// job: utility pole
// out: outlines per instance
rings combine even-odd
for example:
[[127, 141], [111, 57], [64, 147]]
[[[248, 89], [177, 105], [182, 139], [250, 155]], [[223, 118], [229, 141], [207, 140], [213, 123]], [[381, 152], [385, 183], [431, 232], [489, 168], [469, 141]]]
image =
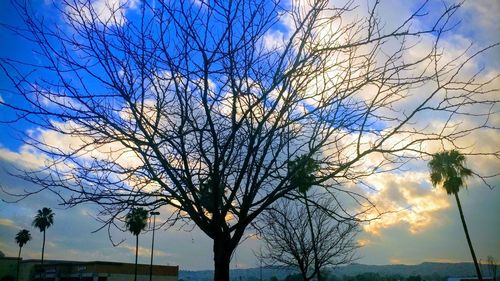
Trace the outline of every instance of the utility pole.
[[150, 279], [148, 280], [152, 281], [153, 269], [153, 259], [154, 243], [155, 225], [155, 221], [156, 215], [160, 215], [160, 213], [155, 211], [150, 212], [150, 214], [153, 218], [153, 224], [152, 241], [151, 252], [150, 269]]

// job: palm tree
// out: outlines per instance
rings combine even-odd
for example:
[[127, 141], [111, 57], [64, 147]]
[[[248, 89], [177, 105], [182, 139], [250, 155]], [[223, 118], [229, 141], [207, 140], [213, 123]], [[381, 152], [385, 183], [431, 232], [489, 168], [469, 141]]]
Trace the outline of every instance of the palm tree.
[[32, 223], [32, 225], [40, 230], [40, 232], [43, 232], [43, 242], [42, 249], [41, 264], [43, 267], [44, 261], [44, 252], [46, 236], [46, 229], [47, 229], [53, 224], [54, 220], [54, 214], [50, 208], [45, 207], [42, 209], [37, 211], [37, 214], [34, 219]]
[[473, 174], [471, 170], [465, 167], [465, 156], [455, 149], [450, 151], [445, 151], [434, 154], [431, 161], [428, 164], [430, 171], [430, 179], [433, 185], [434, 186], [441, 185], [446, 191], [448, 195], [454, 194], [456, 200], [464, 230], [468, 244], [475, 266], [478, 278], [482, 281], [482, 276], [468, 231], [458, 194], [461, 187], [465, 185], [465, 179]]
[[135, 267], [135, 272], [134, 281], [137, 281], [137, 275], [138, 253], [138, 237], [141, 231], [144, 230], [147, 224], [148, 211], [142, 208], [133, 208], [126, 216], [125, 221], [126, 227], [132, 234], [136, 236], [136, 244]]
[[27, 242], [31, 240], [31, 238], [32, 238], [30, 233], [29, 230], [23, 229], [16, 234], [15, 238], [16, 242], [19, 246], [18, 260], [17, 263], [17, 270], [16, 279], [19, 280], [19, 269], [20, 265], [21, 253], [22, 248]]

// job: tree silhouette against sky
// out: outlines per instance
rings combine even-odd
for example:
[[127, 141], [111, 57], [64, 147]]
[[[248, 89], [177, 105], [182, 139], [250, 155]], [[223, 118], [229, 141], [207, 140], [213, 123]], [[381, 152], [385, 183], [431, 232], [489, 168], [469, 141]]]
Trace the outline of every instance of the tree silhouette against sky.
[[144, 230], [147, 224], [148, 211], [142, 208], [134, 208], [126, 215], [125, 220], [126, 227], [136, 238], [135, 264], [134, 276], [134, 280], [136, 281], [137, 279], [138, 253], [139, 234]]
[[439, 152], [433, 155], [432, 159], [428, 164], [430, 171], [430, 179], [433, 186], [440, 186], [444, 188], [448, 195], [454, 195], [459, 211], [462, 224], [466, 237], [469, 249], [474, 262], [475, 267], [478, 278], [482, 281], [482, 277], [480, 269], [472, 244], [459, 198], [458, 193], [462, 187], [466, 186], [465, 179], [473, 175], [473, 171], [465, 167], [466, 157], [456, 150], [447, 151]]
[[[275, 202], [297, 191], [290, 179], [300, 168], [288, 170], [288, 161], [302, 157], [314, 160], [318, 166], [314, 187], [343, 206], [333, 216], [343, 220], [354, 219], [375, 209], [362, 190], [364, 181], [370, 175], [394, 170], [427, 154], [429, 145], [436, 143], [453, 145], [472, 132], [493, 128], [490, 108], [496, 104], [490, 97], [495, 78], [483, 78], [476, 62], [497, 44], [453, 52], [443, 51], [442, 39], [452, 32], [460, 5], [425, 1], [395, 25], [386, 25], [378, 10], [380, 2], [348, 1], [343, 5], [328, 0], [294, 1], [240, 0], [230, 1], [203, 1], [140, 1], [131, 13], [124, 12], [126, 5], [95, 7], [92, 1], [54, 1], [50, 9], [58, 14], [44, 17], [26, 1], [14, 2], [24, 26], [16, 27], [5, 26], [31, 45], [37, 59], [0, 58], [0, 68], [11, 86], [8, 97], [0, 103], [8, 114], [1, 117], [4, 122], [19, 122], [32, 126], [25, 130], [25, 142], [44, 157], [42, 167], [21, 172], [19, 176], [37, 185], [20, 196], [40, 193], [40, 189], [52, 191], [69, 207], [90, 201], [100, 206], [99, 215], [105, 224], [112, 225], [134, 207], [142, 207], [149, 211], [168, 205], [170, 212], [166, 225], [178, 222], [189, 228], [195, 225], [213, 241], [214, 280], [228, 281], [231, 258], [236, 248], [253, 229], [252, 223]], [[453, 123], [472, 112], [479, 123]], [[345, 188], [353, 184], [357, 189]]]
[[41, 263], [43, 266], [44, 262], [44, 255], [45, 247], [46, 235], [46, 231], [49, 227], [53, 225], [54, 221], [54, 214], [50, 208], [45, 207], [42, 209], [37, 211], [37, 213], [32, 223], [32, 225], [36, 228], [40, 230], [40, 232], [43, 232], [43, 240], [41, 258]]
[[32, 239], [31, 235], [29, 231], [30, 230], [22, 229], [16, 234], [15, 238], [16, 242], [19, 246], [19, 250], [17, 264], [17, 268], [16, 272], [17, 272], [16, 276], [16, 280], [19, 280], [19, 273], [21, 257], [21, 252], [22, 248], [26, 243]]
[[319, 275], [323, 280], [328, 279], [328, 268], [333, 268], [351, 263], [356, 260], [356, 251], [358, 247], [356, 236], [359, 232], [358, 223], [350, 220], [344, 221], [336, 221], [328, 212], [335, 212], [338, 206], [331, 198], [315, 198], [316, 204], [308, 206], [301, 200], [282, 200], [274, 204], [272, 208], [264, 212], [258, 224], [263, 227], [260, 234], [265, 247], [257, 255], [266, 265], [298, 269], [303, 280], [318, 280]]

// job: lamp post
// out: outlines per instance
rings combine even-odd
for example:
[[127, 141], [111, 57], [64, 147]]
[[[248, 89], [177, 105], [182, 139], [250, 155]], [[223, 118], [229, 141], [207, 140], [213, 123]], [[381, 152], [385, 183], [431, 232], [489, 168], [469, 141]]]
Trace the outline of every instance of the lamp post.
[[155, 225], [155, 221], [156, 215], [160, 215], [160, 213], [155, 211], [153, 211], [149, 213], [153, 218], [153, 225], [152, 240], [151, 253], [150, 270], [150, 281], [152, 281], [153, 265], [153, 259], [154, 241]]

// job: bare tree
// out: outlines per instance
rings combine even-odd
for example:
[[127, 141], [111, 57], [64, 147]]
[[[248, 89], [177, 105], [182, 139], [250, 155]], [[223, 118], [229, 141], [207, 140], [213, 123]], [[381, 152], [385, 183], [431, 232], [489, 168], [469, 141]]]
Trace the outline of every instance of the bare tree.
[[[41, 18], [25, 0], [14, 3], [25, 26], [16, 28], [3, 25], [37, 46], [35, 62], [1, 57], [0, 67], [13, 84], [8, 95], [15, 95], [16, 103], [6, 97], [0, 104], [15, 111], [19, 120], [29, 121], [38, 129], [26, 135], [26, 142], [40, 152], [45, 162], [39, 169], [26, 170], [20, 176], [59, 196], [64, 204], [70, 206], [93, 201], [101, 207], [100, 218], [109, 226], [122, 219], [131, 206], [152, 210], [168, 204], [175, 209], [170, 221], [186, 220], [193, 223], [213, 240], [215, 281], [229, 280], [229, 266], [232, 254], [256, 218], [277, 200], [296, 190], [289, 180], [296, 171], [287, 169], [287, 161], [305, 155], [319, 163], [314, 185], [328, 193], [338, 205], [336, 217], [350, 219], [373, 207], [358, 189], [343, 188], [343, 183], [358, 183], [371, 174], [395, 169], [408, 161], [428, 155], [428, 144], [435, 142], [454, 147], [472, 131], [491, 128], [489, 117], [496, 103], [490, 85], [499, 75], [482, 80], [480, 71], [468, 73], [477, 56], [496, 45], [481, 49], [471, 48], [449, 55], [442, 52], [441, 39], [455, 24], [453, 17], [460, 5], [445, 6], [422, 25], [418, 22], [426, 18], [427, 2], [393, 28], [385, 26], [378, 15], [378, 0], [363, 9], [351, 1], [335, 7], [327, 0], [287, 2], [261, 0], [209, 1], [142, 1], [135, 9], [122, 0], [119, 5], [96, 6], [91, 0], [63, 0], [54, 2], [52, 8], [60, 17]], [[456, 124], [462, 116], [473, 116], [479, 123]], [[438, 113], [444, 122], [430, 122], [428, 113]], [[23, 197], [41, 190], [29, 190]]]
[[257, 255], [267, 264], [298, 268], [304, 281], [311, 280], [325, 275], [324, 269], [350, 263], [355, 260], [355, 251], [358, 247], [354, 237], [359, 232], [358, 225], [354, 220], [338, 221], [330, 216], [329, 212], [336, 212], [338, 207], [334, 205], [332, 199], [322, 199], [308, 212], [305, 202], [282, 200], [274, 204], [272, 208], [264, 212], [261, 221], [262, 225], [261, 236], [266, 245], [262, 252]]
[[497, 280], [497, 269], [498, 265], [494, 257], [492, 256], [488, 256], [487, 259], [487, 267], [491, 277], [495, 281]]

